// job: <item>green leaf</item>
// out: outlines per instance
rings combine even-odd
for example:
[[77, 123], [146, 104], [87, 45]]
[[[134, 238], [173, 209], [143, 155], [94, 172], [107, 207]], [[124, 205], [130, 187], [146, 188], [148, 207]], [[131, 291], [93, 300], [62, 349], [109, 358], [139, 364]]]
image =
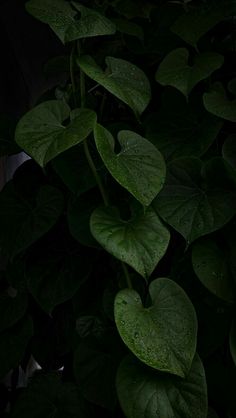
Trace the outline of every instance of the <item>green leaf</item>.
[[213, 240], [204, 240], [204, 241], [195, 243], [193, 247], [192, 254], [192, 258], [193, 268], [195, 273], [203, 285], [211, 292], [218, 297], [228, 302], [233, 302], [235, 298], [234, 297], [233, 284], [231, 279], [229, 270], [226, 258], [223, 252]]
[[0, 332], [12, 326], [23, 317], [26, 311], [28, 303], [28, 298], [26, 293], [22, 293], [17, 291], [17, 290], [10, 286], [8, 289], [0, 294]]
[[165, 178], [166, 171], [164, 159], [158, 150], [147, 140], [134, 132], [125, 130], [119, 132], [118, 139], [121, 150], [116, 154], [114, 150], [115, 146], [115, 140], [108, 130], [98, 124], [95, 126], [95, 140], [98, 151], [105, 165], [115, 179], [119, 183], [125, 188], [141, 203], [146, 206], [150, 205], [155, 196], [159, 193], [163, 186]]
[[135, 65], [125, 60], [112, 57], [106, 57], [107, 70], [105, 72], [99, 67], [91, 56], [85, 55], [78, 58], [77, 62], [86, 75], [101, 85], [113, 95], [125, 103], [139, 116], [147, 107], [151, 99], [151, 89], [149, 81], [144, 72]]
[[73, 296], [84, 281], [91, 270], [91, 257], [89, 259], [87, 254], [81, 251], [77, 251], [72, 254], [69, 251], [65, 252], [61, 252], [51, 249], [46, 248], [46, 250], [39, 254], [36, 260], [31, 261], [26, 272], [26, 277], [28, 281], [28, 288], [30, 292], [34, 297], [42, 309], [47, 312], [52, 312], [53, 308], [69, 299]]
[[91, 231], [94, 237], [110, 254], [134, 268], [140, 275], [147, 279], [153, 271], [160, 260], [164, 255], [167, 249], [169, 243], [170, 235], [168, 230], [160, 221], [154, 210], [150, 206], [145, 212], [140, 208], [132, 208], [132, 216], [130, 220], [126, 221], [121, 219], [118, 210], [112, 207], [102, 207], [95, 210], [91, 216], [90, 225]]
[[36, 375], [32, 378], [28, 387], [22, 390], [20, 395], [17, 398], [17, 400], [11, 413], [12, 418], [24, 418], [28, 417], [35, 418], [42, 418], [61, 417], [74, 418], [78, 417], [83, 418], [89, 418], [90, 415], [87, 406], [86, 406], [77, 386], [70, 382], [61, 380], [59, 373], [50, 373], [46, 374], [45, 373]]
[[135, 354], [137, 358], [149, 366], [160, 371], [166, 372], [183, 377], [187, 375], [190, 368], [196, 351], [197, 333], [197, 317], [193, 306], [183, 289], [172, 280], [165, 278], [160, 278], [151, 282], [149, 288], [152, 304], [148, 307], [143, 307], [141, 299], [138, 293], [132, 289], [123, 289], [116, 295], [114, 308], [116, 324], [121, 337], [130, 350]]
[[197, 55], [194, 59], [194, 64], [190, 66], [188, 63], [189, 61], [189, 51], [185, 48], [178, 48], [169, 53], [160, 64], [156, 74], [156, 79], [160, 84], [164, 86], [168, 85], [174, 87], [184, 94], [187, 98], [191, 91], [200, 81], [205, 79], [211, 75], [215, 71], [223, 65], [224, 57], [218, 53], [210, 52], [205, 52]]
[[128, 356], [122, 361], [117, 374], [117, 390], [120, 403], [126, 417], [129, 418], [189, 418], [206, 418], [207, 412], [207, 387], [204, 369], [201, 360], [197, 354], [194, 359], [188, 375], [184, 380], [180, 378], [173, 376], [161, 374], [143, 365], [133, 357]]
[[[116, 28], [114, 24], [104, 16], [96, 11], [88, 8], [76, 2], [71, 2], [77, 11], [72, 8], [70, 3], [64, 0], [31, 0], [26, 3], [26, 8], [29, 13], [39, 20], [49, 25], [63, 43], [79, 39], [101, 35], [106, 35], [115, 34]], [[80, 19], [75, 18], [79, 11], [80, 15]]]
[[210, 233], [219, 229], [223, 226], [234, 216], [236, 209], [236, 198], [235, 187], [230, 180], [222, 158], [212, 159], [204, 165], [196, 158], [187, 157], [176, 160], [169, 164], [166, 183], [163, 189], [154, 201], [153, 205], [157, 212], [162, 218], [185, 238], [188, 244], [200, 237]]
[[207, 93], [204, 93], [203, 98], [203, 102], [205, 107], [207, 111], [221, 118], [232, 122], [236, 122], [236, 99], [232, 100], [228, 100], [226, 93], [222, 84], [217, 82], [213, 87], [211, 91]]
[[[213, 3], [213, 7], [205, 2], [205, 4], [201, 3], [200, 5], [196, 6], [189, 6], [187, 12], [180, 16], [172, 26], [171, 30], [187, 43], [197, 48], [197, 43], [201, 37], [207, 33], [211, 29], [224, 18], [225, 12], [223, 13], [222, 7], [218, 6]], [[227, 9], [227, 6], [224, 7]]]
[[235, 171], [236, 169], [236, 135], [234, 134], [232, 134], [226, 139], [223, 145], [222, 151], [223, 157], [230, 165]]
[[52, 161], [52, 165], [54, 169], [65, 185], [69, 188], [71, 192], [78, 196], [82, 194], [96, 185], [95, 179], [88, 164], [88, 162], [83, 149], [80, 145], [73, 147], [66, 151], [61, 154]]
[[18, 145], [36, 161], [42, 167], [48, 162], [64, 151], [81, 142], [92, 132], [96, 119], [96, 114], [92, 110], [86, 109], [76, 109], [76, 113], [71, 122], [66, 126], [62, 125], [70, 115], [70, 109], [67, 104], [62, 101], [52, 100], [40, 104], [25, 114], [20, 120], [17, 125], [15, 135], [15, 139]]
[[187, 103], [183, 96], [176, 90], [167, 91], [163, 96], [162, 105], [157, 113], [150, 113], [145, 120], [145, 137], [153, 143], [167, 160], [171, 160], [185, 156], [194, 156], [198, 157], [204, 154], [216, 138], [223, 125], [223, 121], [209, 113], [198, 103], [194, 106]]
[[0, 247], [3, 254], [12, 257], [24, 250], [50, 230], [55, 224], [63, 211], [64, 201], [62, 193], [57, 189], [51, 186], [42, 186], [38, 191], [34, 199], [27, 199], [18, 192], [14, 185], [13, 181], [9, 181], [3, 190], [0, 195]]
[[112, 21], [116, 26], [117, 31], [121, 32], [121, 33], [136, 37], [142, 42], [144, 39], [144, 34], [143, 30], [141, 26], [129, 20], [120, 18], [113, 18]]
[[0, 378], [2, 379], [11, 368], [17, 367], [20, 363], [23, 357], [28, 343], [33, 334], [33, 324], [30, 316], [22, 319], [16, 324], [12, 327], [4, 331], [0, 335]]

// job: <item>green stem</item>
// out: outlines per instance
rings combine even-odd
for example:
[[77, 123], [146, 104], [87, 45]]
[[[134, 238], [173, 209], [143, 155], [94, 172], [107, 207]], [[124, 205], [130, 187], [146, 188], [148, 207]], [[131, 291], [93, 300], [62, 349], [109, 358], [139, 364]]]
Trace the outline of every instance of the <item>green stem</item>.
[[123, 262], [121, 262], [121, 263], [123, 270], [126, 280], [128, 286], [131, 290], [133, 288], [132, 285], [131, 279], [129, 273], [128, 269], [125, 263]]
[[77, 107], [76, 89], [76, 85], [74, 73], [74, 58], [75, 48], [75, 44], [74, 44], [71, 51], [70, 58], [70, 77], [72, 86], [73, 98], [74, 102], [74, 106]]

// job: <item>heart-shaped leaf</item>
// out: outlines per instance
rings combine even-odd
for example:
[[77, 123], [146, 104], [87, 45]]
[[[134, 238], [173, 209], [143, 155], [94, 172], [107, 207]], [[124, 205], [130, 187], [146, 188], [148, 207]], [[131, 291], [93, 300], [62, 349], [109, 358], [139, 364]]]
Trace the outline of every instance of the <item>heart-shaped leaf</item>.
[[120, 152], [116, 154], [114, 150], [115, 146], [115, 140], [108, 130], [98, 124], [95, 126], [95, 140], [98, 151], [105, 165], [115, 179], [119, 183], [125, 188], [141, 203], [146, 206], [150, 205], [155, 196], [159, 193], [163, 186], [165, 178], [166, 171], [164, 159], [156, 147], [144, 138], [134, 132], [125, 130], [118, 133], [118, 140], [121, 148]]
[[0, 379], [4, 378], [7, 372], [9, 372], [11, 368], [14, 368], [18, 366], [23, 358], [27, 345], [29, 341], [33, 334], [33, 323], [30, 317], [24, 317], [12, 327], [4, 331], [0, 335]]
[[196, 48], [198, 40], [218, 23], [223, 19], [226, 13], [227, 9], [226, 4], [223, 9], [220, 4], [218, 5], [214, 2], [212, 2], [212, 5], [208, 5], [208, 3], [196, 5], [189, 5], [187, 12], [180, 16], [171, 27], [171, 30], [186, 42]]
[[163, 189], [154, 201], [153, 205], [161, 217], [184, 237], [189, 244], [201, 236], [208, 234], [220, 228], [224, 225], [234, 216], [236, 209], [236, 198], [235, 187], [229, 177], [223, 159], [217, 158], [211, 160], [203, 166], [200, 160], [196, 158], [186, 157], [174, 161], [169, 164], [166, 183]]
[[19, 292], [15, 289], [10, 286], [6, 291], [0, 294], [0, 332], [10, 327], [23, 317], [26, 311], [28, 303], [28, 298], [26, 293]]
[[57, 221], [63, 210], [64, 202], [62, 193], [56, 188], [47, 185], [40, 188], [34, 199], [27, 199], [18, 192], [14, 185], [13, 181], [10, 181], [3, 190], [0, 195], [0, 247], [3, 254], [12, 257], [24, 250], [50, 230]]
[[195, 243], [192, 252], [192, 258], [193, 268], [197, 276], [203, 285], [210, 291], [218, 297], [229, 302], [233, 302], [235, 298], [234, 297], [234, 290], [232, 281], [230, 275], [229, 269], [226, 258], [224, 254], [213, 240], [206, 240], [204, 241]]
[[76, 113], [72, 114], [73, 120], [65, 127], [63, 123], [70, 115], [70, 108], [65, 102], [57, 100], [52, 100], [40, 104], [25, 114], [20, 120], [17, 125], [15, 135], [15, 139], [18, 145], [37, 162], [42, 167], [48, 162], [64, 151], [81, 142], [92, 132], [96, 121], [96, 114], [92, 110], [86, 109], [77, 109]]
[[[92, 9], [86, 7], [76, 2], [72, 2], [75, 9], [73, 9], [70, 3], [64, 0], [31, 0], [26, 3], [26, 8], [29, 13], [39, 20], [49, 25], [63, 43], [79, 39], [84, 38], [102, 35], [107, 35], [114, 34], [116, 30], [115, 24], [98, 12]], [[80, 19], [76, 18], [77, 13], [75, 8], [80, 14]]]
[[121, 363], [117, 373], [116, 385], [119, 400], [124, 413], [127, 418], [196, 418], [206, 418], [207, 412], [207, 387], [204, 369], [201, 360], [197, 354], [194, 359], [188, 375], [184, 380], [175, 376], [161, 374], [143, 365], [136, 359], [132, 356], [127, 356]]
[[80, 67], [86, 75], [101, 85], [107, 90], [130, 107], [138, 115], [142, 113], [150, 102], [151, 96], [151, 90], [149, 81], [144, 72], [135, 65], [125, 60], [112, 57], [106, 57], [107, 70], [105, 72], [99, 67], [91, 56], [84, 55], [77, 59]]
[[133, 209], [133, 213], [131, 219], [127, 221], [122, 220], [117, 209], [110, 207], [102, 207], [95, 210], [91, 216], [90, 225], [91, 231], [95, 239], [110, 253], [115, 257], [131, 266], [142, 276], [147, 279], [153, 271], [160, 260], [164, 255], [167, 249], [169, 243], [170, 235], [168, 230], [160, 221], [154, 210], [150, 206], [144, 213], [141, 208]]
[[89, 418], [90, 414], [88, 409], [76, 385], [67, 381], [62, 381], [60, 374], [55, 372], [56, 373], [47, 373], [36, 375], [31, 379], [29, 386], [20, 393], [15, 404], [11, 412], [12, 418], [27, 418], [25, 417], [40, 418], [62, 417], [73, 418], [77, 417], [84, 418]]
[[162, 105], [157, 113], [150, 113], [145, 120], [145, 137], [153, 143], [167, 160], [171, 160], [185, 156], [194, 156], [199, 157], [204, 154], [216, 138], [223, 125], [223, 121], [207, 112], [201, 104], [197, 102], [196, 105], [191, 103], [187, 103], [184, 97], [176, 90], [170, 89], [166, 89], [162, 99]]
[[140, 297], [136, 290], [128, 289], [121, 290], [117, 295], [115, 299], [115, 321], [121, 337], [130, 350], [143, 362], [149, 366], [158, 370], [184, 377], [188, 374], [196, 351], [197, 333], [197, 320], [195, 311], [191, 302], [183, 289], [172, 280], [165, 278], [155, 279], [150, 285], [149, 290], [152, 302], [151, 306], [144, 308]]
[[222, 152], [224, 158], [230, 165], [235, 171], [236, 169], [236, 135], [234, 134], [232, 134], [226, 139], [223, 145]]
[[174, 87], [184, 94], [187, 97], [196, 84], [208, 77], [216, 70], [222, 66], [224, 61], [224, 57], [218, 53], [210, 52], [205, 52], [197, 55], [194, 60], [194, 63], [191, 67], [188, 63], [189, 59], [189, 51], [185, 48], [178, 48], [169, 53], [160, 64], [156, 74], [156, 80], [163, 86], [169, 85]]
[[219, 117], [227, 120], [232, 122], [236, 122], [236, 99], [230, 101], [227, 97], [226, 92], [222, 84], [216, 83], [213, 87], [211, 91], [207, 93], [204, 93], [203, 98], [203, 102], [206, 110], [215, 115]]

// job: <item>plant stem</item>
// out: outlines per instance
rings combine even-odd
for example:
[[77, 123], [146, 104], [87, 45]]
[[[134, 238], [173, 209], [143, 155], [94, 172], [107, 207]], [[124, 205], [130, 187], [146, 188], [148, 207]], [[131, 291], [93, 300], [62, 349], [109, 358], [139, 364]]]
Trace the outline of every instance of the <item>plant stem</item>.
[[73, 96], [74, 105], [75, 107], [77, 106], [76, 89], [76, 85], [74, 73], [74, 61], [75, 45], [73, 45], [70, 56], [70, 76], [72, 88]]
[[132, 285], [131, 279], [129, 274], [128, 269], [125, 263], [123, 262], [121, 262], [121, 263], [123, 270], [126, 280], [128, 286], [131, 290], [133, 288]]

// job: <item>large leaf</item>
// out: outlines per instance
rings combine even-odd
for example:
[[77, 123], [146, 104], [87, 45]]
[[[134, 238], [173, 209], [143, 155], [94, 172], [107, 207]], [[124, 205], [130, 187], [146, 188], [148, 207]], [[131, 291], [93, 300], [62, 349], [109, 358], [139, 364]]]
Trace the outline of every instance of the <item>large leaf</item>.
[[163, 158], [159, 151], [147, 140], [134, 132], [126, 130], [119, 132], [118, 139], [121, 150], [115, 154], [115, 140], [108, 130], [98, 124], [95, 126], [95, 139], [97, 148], [104, 163], [114, 178], [136, 198], [143, 205], [148, 206], [162, 188], [164, 183], [166, 172], [165, 163]]
[[199, 237], [210, 233], [220, 228], [224, 225], [234, 216], [236, 209], [236, 197], [235, 188], [228, 177], [227, 171], [221, 158], [213, 159], [204, 165], [196, 158], [187, 157], [176, 160], [169, 164], [167, 178], [165, 186], [155, 200], [153, 204], [160, 216], [186, 239], [187, 243], [190, 243]]
[[[76, 2], [72, 2], [75, 9], [71, 7], [70, 3], [64, 0], [31, 0], [26, 3], [26, 10], [36, 18], [49, 25], [63, 43], [83, 38], [101, 35], [107, 35], [115, 33], [116, 27], [111, 21], [97, 11], [90, 9]], [[80, 13], [80, 18], [76, 19], [77, 11]]]
[[15, 288], [10, 287], [5, 291], [0, 294], [0, 332], [10, 327], [23, 317], [26, 311], [28, 303], [27, 293], [18, 292]]
[[92, 132], [96, 119], [96, 114], [92, 110], [86, 109], [77, 109], [76, 113], [72, 114], [73, 120], [66, 126], [62, 125], [70, 115], [70, 109], [67, 104], [62, 101], [56, 100], [52, 100], [40, 104], [25, 114], [20, 120], [17, 125], [15, 135], [15, 139], [18, 145], [36, 161], [39, 165], [43, 166], [52, 159], [64, 151], [81, 142]]
[[207, 389], [204, 369], [200, 359], [197, 354], [194, 359], [188, 375], [184, 380], [180, 378], [173, 376], [161, 374], [143, 365], [132, 356], [127, 356], [121, 363], [117, 375], [117, 390], [120, 403], [126, 417], [133, 418], [206, 418], [207, 414]]
[[236, 169], [236, 135], [234, 134], [232, 134], [226, 139], [223, 145], [222, 152], [224, 158], [231, 166], [235, 171]]
[[148, 308], [143, 307], [141, 299], [138, 293], [132, 289], [125, 289], [120, 291], [115, 298], [115, 319], [118, 330], [124, 342], [135, 355], [143, 362], [149, 366], [158, 370], [171, 373], [183, 377], [187, 375], [191, 365], [196, 350], [197, 334], [197, 320], [194, 308], [188, 297], [181, 287], [171, 280], [166, 278], [155, 279], [150, 285], [149, 288], [152, 304]]
[[112, 207], [102, 207], [95, 210], [91, 217], [90, 223], [91, 231], [95, 239], [110, 253], [115, 257], [131, 266], [141, 275], [147, 279], [153, 271], [160, 260], [164, 255], [167, 249], [169, 243], [170, 235], [168, 230], [160, 221], [154, 210], [150, 206], [145, 212], [140, 208], [137, 209], [133, 208], [133, 212], [130, 220], [126, 221], [121, 219], [118, 210]]
[[234, 302], [234, 290], [225, 254], [223, 252], [213, 240], [204, 240], [204, 241], [195, 243], [192, 253], [192, 258], [193, 268], [197, 276], [203, 285], [210, 291], [218, 297], [229, 302]]
[[80, 67], [85, 73], [88, 76], [101, 85], [111, 93], [125, 103], [138, 115], [142, 113], [150, 102], [151, 96], [151, 90], [149, 81], [144, 72], [135, 65], [125, 60], [112, 57], [107, 57], [106, 60], [107, 69], [105, 72], [99, 67], [91, 56], [84, 55], [77, 59]]
[[83, 418], [87, 418], [90, 416], [87, 408], [77, 386], [70, 382], [63, 382], [60, 377], [60, 374], [56, 373], [46, 374], [36, 374], [31, 381], [29, 386], [21, 392], [20, 396], [18, 397], [11, 414], [12, 418], [43, 418], [59, 417], [76, 418], [78, 417]]
[[188, 7], [188, 11], [179, 17], [176, 21], [172, 26], [171, 30], [186, 42], [195, 47], [197, 47], [197, 43], [201, 37], [207, 33], [211, 29], [224, 18], [225, 12], [227, 10], [227, 6], [223, 9], [212, 1], [213, 7], [209, 6], [206, 1], [205, 4], [202, 3], [197, 6], [196, 5]]
[[30, 316], [22, 319], [16, 324], [12, 327], [4, 331], [0, 335], [0, 379], [2, 379], [11, 368], [17, 367], [20, 363], [23, 357], [28, 343], [33, 334], [33, 324]]
[[27, 199], [18, 192], [14, 185], [13, 181], [10, 181], [3, 190], [0, 195], [0, 243], [1, 251], [6, 255], [12, 257], [25, 249], [51, 229], [57, 221], [63, 210], [64, 202], [62, 193], [57, 189], [51, 186], [42, 186], [37, 193], [34, 199]]
[[145, 119], [145, 137], [155, 145], [167, 160], [171, 160], [185, 156], [194, 156], [198, 157], [204, 154], [209, 147], [214, 141], [223, 125], [223, 121], [209, 113], [197, 102], [196, 105], [188, 104], [182, 94], [176, 90], [166, 91], [163, 96], [162, 105], [157, 113], [152, 113]]
[[232, 122], [236, 122], [236, 99], [229, 100], [224, 89], [223, 85], [219, 83], [216, 83], [211, 90], [203, 95], [203, 102], [206, 110], [215, 115], [221, 118]]
[[69, 299], [73, 296], [84, 281], [89, 273], [91, 268], [91, 261], [84, 252], [80, 251], [75, 252], [72, 254], [69, 252], [62, 252], [50, 250], [47, 249], [38, 255], [37, 259], [30, 263], [26, 273], [26, 277], [28, 281], [28, 286], [29, 290], [43, 310], [47, 312], [52, 312], [53, 308]]
[[185, 48], [178, 48], [169, 53], [160, 64], [156, 74], [156, 80], [165, 87], [167, 85], [175, 87], [187, 97], [196, 84], [208, 77], [216, 70], [221, 67], [224, 61], [224, 57], [218, 53], [210, 52], [206, 52], [199, 54], [195, 57], [193, 65], [189, 65], [189, 51]]

